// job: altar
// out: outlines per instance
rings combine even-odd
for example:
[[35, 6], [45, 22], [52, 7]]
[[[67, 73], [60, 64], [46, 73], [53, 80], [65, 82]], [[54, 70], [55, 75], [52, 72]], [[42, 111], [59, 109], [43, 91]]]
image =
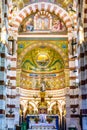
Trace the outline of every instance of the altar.
[[[27, 118], [27, 125], [29, 129], [34, 130], [34, 129], [37, 130], [41, 129], [44, 130], [44, 129], [47, 130], [58, 130], [58, 116], [56, 115], [50, 115], [43, 114], [39, 115], [28, 115]], [[52, 122], [49, 123], [46, 119], [46, 116], [52, 118]], [[35, 119], [36, 118], [38, 117], [40, 119], [36, 124]]]
[[32, 130], [37, 129], [48, 129], [53, 130], [51, 129], [56, 129], [56, 127], [54, 123], [48, 124], [50, 123], [37, 123], [39, 124], [35, 123], [33, 124], [31, 124], [31, 129], [34, 129]]

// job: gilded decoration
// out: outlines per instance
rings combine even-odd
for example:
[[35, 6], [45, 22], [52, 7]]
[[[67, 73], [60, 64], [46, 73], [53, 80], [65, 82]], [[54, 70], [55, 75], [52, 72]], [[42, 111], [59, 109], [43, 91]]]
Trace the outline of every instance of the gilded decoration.
[[[40, 90], [41, 86], [41, 75], [38, 74], [37, 76], [30, 76], [30, 74], [26, 74], [25, 72], [22, 72], [20, 82], [20, 86], [25, 89], [27, 89]], [[46, 90], [50, 90], [59, 89], [66, 87], [65, 82], [65, 75], [64, 71], [62, 72], [60, 72], [58, 77], [56, 73], [56, 75], [54, 78], [51, 74], [50, 76], [46, 75], [44, 76], [44, 80], [46, 88]]]
[[42, 72], [40, 71], [45, 72], [43, 71], [47, 72], [45, 71], [51, 72], [55, 72], [60, 70], [64, 68], [64, 64], [63, 60], [60, 55], [51, 48], [46, 47], [42, 48], [43, 47], [38, 47], [36, 48], [35, 48], [27, 53], [22, 61], [22, 69], [29, 72], [33, 71], [38, 72]]
[[[65, 74], [65, 68], [68, 67], [68, 43], [67, 39], [61, 39], [63, 40], [58, 40], [52, 41], [48, 40], [44, 41], [40, 40], [20, 40], [18, 42], [18, 64], [20, 63], [21, 65], [21, 71], [20, 86], [23, 88], [29, 89], [40, 90], [41, 84], [41, 80], [42, 76], [46, 85], [46, 90], [50, 90], [63, 88], [66, 87]], [[56, 45], [57, 51], [56, 49], [51, 47], [55, 45]], [[25, 51], [27, 48], [31, 48], [27, 52]], [[48, 44], [51, 44], [51, 46], [48, 46]], [[58, 52], [57, 49], [58, 50], [62, 50]], [[38, 46], [34, 46], [34, 44], [36, 45]], [[67, 60], [67, 62], [64, 61]], [[20, 61], [21, 59], [21, 64]], [[33, 44], [33, 48], [32, 46]]]
[[[18, 65], [20, 62], [22, 54], [23, 56], [24, 54], [26, 55], [24, 57], [25, 57], [23, 60], [22, 67], [23, 67], [25, 60], [27, 64], [29, 61], [30, 65], [33, 65], [33, 67], [38, 65], [37, 60], [38, 60], [38, 56], [40, 57], [42, 53], [42, 56], [45, 56], [45, 58], [47, 57], [46, 61], [47, 60], [45, 64], [47, 64], [47, 66], [49, 65], [50, 67], [54, 66], [51, 64], [51, 65], [48, 63], [53, 63], [51, 62], [52, 58], [52, 55], [54, 58], [54, 56], [56, 57], [54, 65], [55, 64], [55, 65], [59, 63], [61, 64], [59, 65], [63, 65], [64, 67], [64, 65], [63, 61], [68, 61], [68, 41], [64, 39], [65, 40], [61, 39], [63, 40], [52, 41], [48, 40], [44, 41], [39, 40], [37, 41], [38, 40], [34, 41], [28, 40], [29, 41], [25, 40], [27, 41], [23, 40], [19, 40], [18, 43], [18, 53], [17, 51], [18, 55], [18, 62], [19, 60]], [[24, 53], [26, 52], [25, 51], [27, 48], [32, 46], [33, 44], [37, 44], [38, 47], [35, 47], [33, 50], [32, 48], [30, 52], [30, 49], [28, 53], [27, 51], [26, 54]], [[58, 49], [61, 54], [61, 57], [60, 55], [56, 50], [56, 53], [54, 48], [53, 50], [52, 47], [49, 47], [49, 43], [50, 44], [54, 45], [52, 46], [57, 45], [54, 47], [58, 48], [57, 51]], [[32, 55], [33, 57], [34, 62], [31, 63]], [[66, 62], [65, 65], [67, 68], [68, 66], [68, 62]], [[60, 60], [58, 60], [59, 57]], [[41, 45], [38, 44], [40, 43]], [[49, 58], [50, 55], [50, 60]], [[55, 55], [53, 54], [55, 53]], [[28, 62], [27, 60], [28, 58]], [[47, 46], [44, 46], [45, 45]], [[35, 49], [36, 48], [38, 49]], [[57, 57], [58, 55], [58, 58]]]

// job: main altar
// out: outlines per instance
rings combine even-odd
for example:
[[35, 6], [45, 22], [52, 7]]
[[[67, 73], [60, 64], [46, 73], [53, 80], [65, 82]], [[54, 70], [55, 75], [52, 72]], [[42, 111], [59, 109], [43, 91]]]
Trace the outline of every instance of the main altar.
[[[40, 129], [45, 130], [43, 129], [50, 130], [58, 130], [58, 115], [51, 115], [42, 114], [38, 115], [27, 115], [27, 127], [30, 129], [34, 130], [35, 128], [35, 130]], [[37, 118], [39, 118], [39, 121], [37, 122], [34, 120]], [[47, 119], [48, 118], [53, 120], [51, 121], [50, 123]]]
[[38, 114], [33, 115], [29, 115], [28, 113], [27, 118], [27, 127], [30, 129], [35, 130], [33, 129], [38, 130], [40, 129], [45, 130], [43, 129], [48, 130], [58, 130], [58, 115], [49, 115], [47, 112], [47, 102], [45, 100], [45, 82], [43, 81], [41, 82], [40, 95], [40, 99], [41, 99], [39, 103], [38, 104]]

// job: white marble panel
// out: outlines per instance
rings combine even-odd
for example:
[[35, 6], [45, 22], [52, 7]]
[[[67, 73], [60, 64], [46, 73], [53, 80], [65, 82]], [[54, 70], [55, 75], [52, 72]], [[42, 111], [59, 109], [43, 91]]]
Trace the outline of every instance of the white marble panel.
[[0, 71], [0, 80], [3, 80], [4, 79], [4, 75], [5, 73]]
[[0, 85], [0, 95], [3, 95], [1, 94], [6, 95], [6, 87], [2, 85]]
[[5, 111], [5, 105], [6, 107], [5, 100], [0, 100], [0, 109], [4, 109]]
[[5, 58], [1, 58], [1, 66], [3, 67], [5, 63]]
[[11, 67], [16, 67], [16, 61], [12, 61], [14, 62], [11, 62]]
[[14, 119], [7, 118], [6, 121], [7, 125], [8, 123], [8, 128], [13, 128], [14, 130]]
[[75, 67], [76, 66], [74, 61], [70, 61], [69, 63], [69, 67]]
[[10, 76], [15, 77], [16, 77], [16, 71], [11, 71]]
[[82, 119], [82, 123], [83, 125], [82, 124], [83, 130], [87, 130], [87, 117], [83, 117]]
[[87, 109], [87, 99], [83, 100], [82, 99], [82, 103], [81, 108], [83, 109]]
[[4, 117], [0, 118], [0, 130], [6, 130], [6, 119], [7, 118]]

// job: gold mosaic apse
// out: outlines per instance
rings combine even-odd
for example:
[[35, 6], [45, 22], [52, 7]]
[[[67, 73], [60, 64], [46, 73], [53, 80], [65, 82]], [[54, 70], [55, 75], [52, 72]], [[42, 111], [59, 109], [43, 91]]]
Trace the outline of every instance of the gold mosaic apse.
[[[53, 41], [40, 41], [42, 40], [36, 41], [31, 41], [19, 40], [18, 43], [18, 64], [20, 64], [21, 70], [21, 76], [20, 83], [22, 88], [31, 89], [37, 90], [40, 89], [40, 85], [41, 79], [43, 76], [45, 83], [46, 81], [46, 89], [50, 90], [54, 89], [58, 89], [66, 87], [65, 74], [65, 68], [68, 68], [68, 41], [64, 39], [65, 40]], [[53, 48], [54, 45], [56, 45], [56, 48]], [[51, 44], [51, 46], [47, 46], [50, 44]], [[60, 52], [60, 53], [57, 51], [58, 49]], [[27, 49], [28, 51], [24, 51]], [[31, 49], [28, 50], [28, 48], [29, 48]], [[33, 44], [33, 48], [32, 46]], [[21, 63], [20, 61], [21, 59]]]

